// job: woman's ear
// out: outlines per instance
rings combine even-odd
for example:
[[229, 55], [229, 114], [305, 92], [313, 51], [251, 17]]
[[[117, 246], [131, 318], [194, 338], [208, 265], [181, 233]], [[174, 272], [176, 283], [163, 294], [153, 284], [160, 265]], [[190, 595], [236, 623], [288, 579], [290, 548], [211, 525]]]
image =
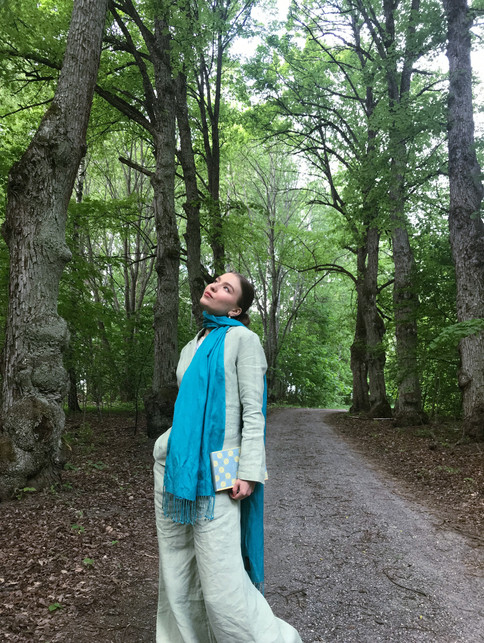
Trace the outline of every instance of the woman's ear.
[[229, 317], [233, 318], [238, 316], [242, 313], [242, 309], [239, 307], [234, 309], [233, 309], [227, 313], [228, 317]]

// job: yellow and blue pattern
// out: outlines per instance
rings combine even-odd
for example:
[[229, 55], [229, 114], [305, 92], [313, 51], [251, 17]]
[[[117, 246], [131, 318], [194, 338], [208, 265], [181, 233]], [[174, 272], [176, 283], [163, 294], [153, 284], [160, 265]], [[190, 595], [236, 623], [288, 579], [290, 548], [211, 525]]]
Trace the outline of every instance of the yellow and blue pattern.
[[[211, 468], [214, 487], [215, 492], [226, 490], [233, 488], [235, 482], [238, 476], [238, 468], [240, 456], [240, 447], [234, 447], [232, 448], [218, 451], [210, 453]], [[265, 480], [269, 479], [266, 470], [265, 475]]]
[[229, 449], [213, 452], [210, 455], [213, 480], [215, 491], [220, 491], [232, 488], [237, 478], [238, 467], [240, 452], [240, 447], [236, 447]]

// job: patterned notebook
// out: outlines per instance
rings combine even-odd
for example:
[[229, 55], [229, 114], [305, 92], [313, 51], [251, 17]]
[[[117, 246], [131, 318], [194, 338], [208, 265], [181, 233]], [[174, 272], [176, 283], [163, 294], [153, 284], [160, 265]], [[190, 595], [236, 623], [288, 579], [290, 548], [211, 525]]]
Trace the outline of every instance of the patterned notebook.
[[[240, 452], [240, 446], [210, 453], [211, 466], [214, 488], [216, 492], [231, 489], [237, 478], [238, 467]], [[266, 471], [265, 480], [269, 479]]]

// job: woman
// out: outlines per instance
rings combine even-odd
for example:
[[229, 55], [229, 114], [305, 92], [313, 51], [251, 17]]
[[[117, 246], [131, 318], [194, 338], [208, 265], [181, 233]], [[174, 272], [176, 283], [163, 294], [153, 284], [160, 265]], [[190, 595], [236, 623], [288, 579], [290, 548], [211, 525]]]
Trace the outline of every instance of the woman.
[[[258, 337], [242, 324], [254, 295], [252, 285], [238, 273], [226, 273], [206, 288], [200, 301], [204, 311], [204, 329], [182, 350], [177, 370], [179, 388], [172, 429], [158, 438], [154, 448], [155, 500], [160, 559], [160, 577], [156, 643], [301, 643], [296, 629], [274, 616], [260, 590], [263, 584], [262, 535], [262, 495], [265, 472], [264, 428], [264, 377], [267, 364]], [[240, 446], [238, 476], [231, 491], [214, 492], [209, 453]]]

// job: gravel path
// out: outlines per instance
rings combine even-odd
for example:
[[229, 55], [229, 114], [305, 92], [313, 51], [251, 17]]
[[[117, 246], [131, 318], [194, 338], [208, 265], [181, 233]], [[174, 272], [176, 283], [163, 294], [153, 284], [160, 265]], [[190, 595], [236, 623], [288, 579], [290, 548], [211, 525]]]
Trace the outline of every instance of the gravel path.
[[406, 642], [477, 643], [484, 641], [484, 593], [482, 552], [458, 533], [439, 527], [438, 520], [421, 506], [398, 493], [394, 481], [374, 468], [325, 423], [325, 410], [281, 409], [271, 413], [267, 430], [269, 480], [266, 487], [266, 596], [275, 612], [298, 628], [304, 643], [342, 641], [346, 643]]

